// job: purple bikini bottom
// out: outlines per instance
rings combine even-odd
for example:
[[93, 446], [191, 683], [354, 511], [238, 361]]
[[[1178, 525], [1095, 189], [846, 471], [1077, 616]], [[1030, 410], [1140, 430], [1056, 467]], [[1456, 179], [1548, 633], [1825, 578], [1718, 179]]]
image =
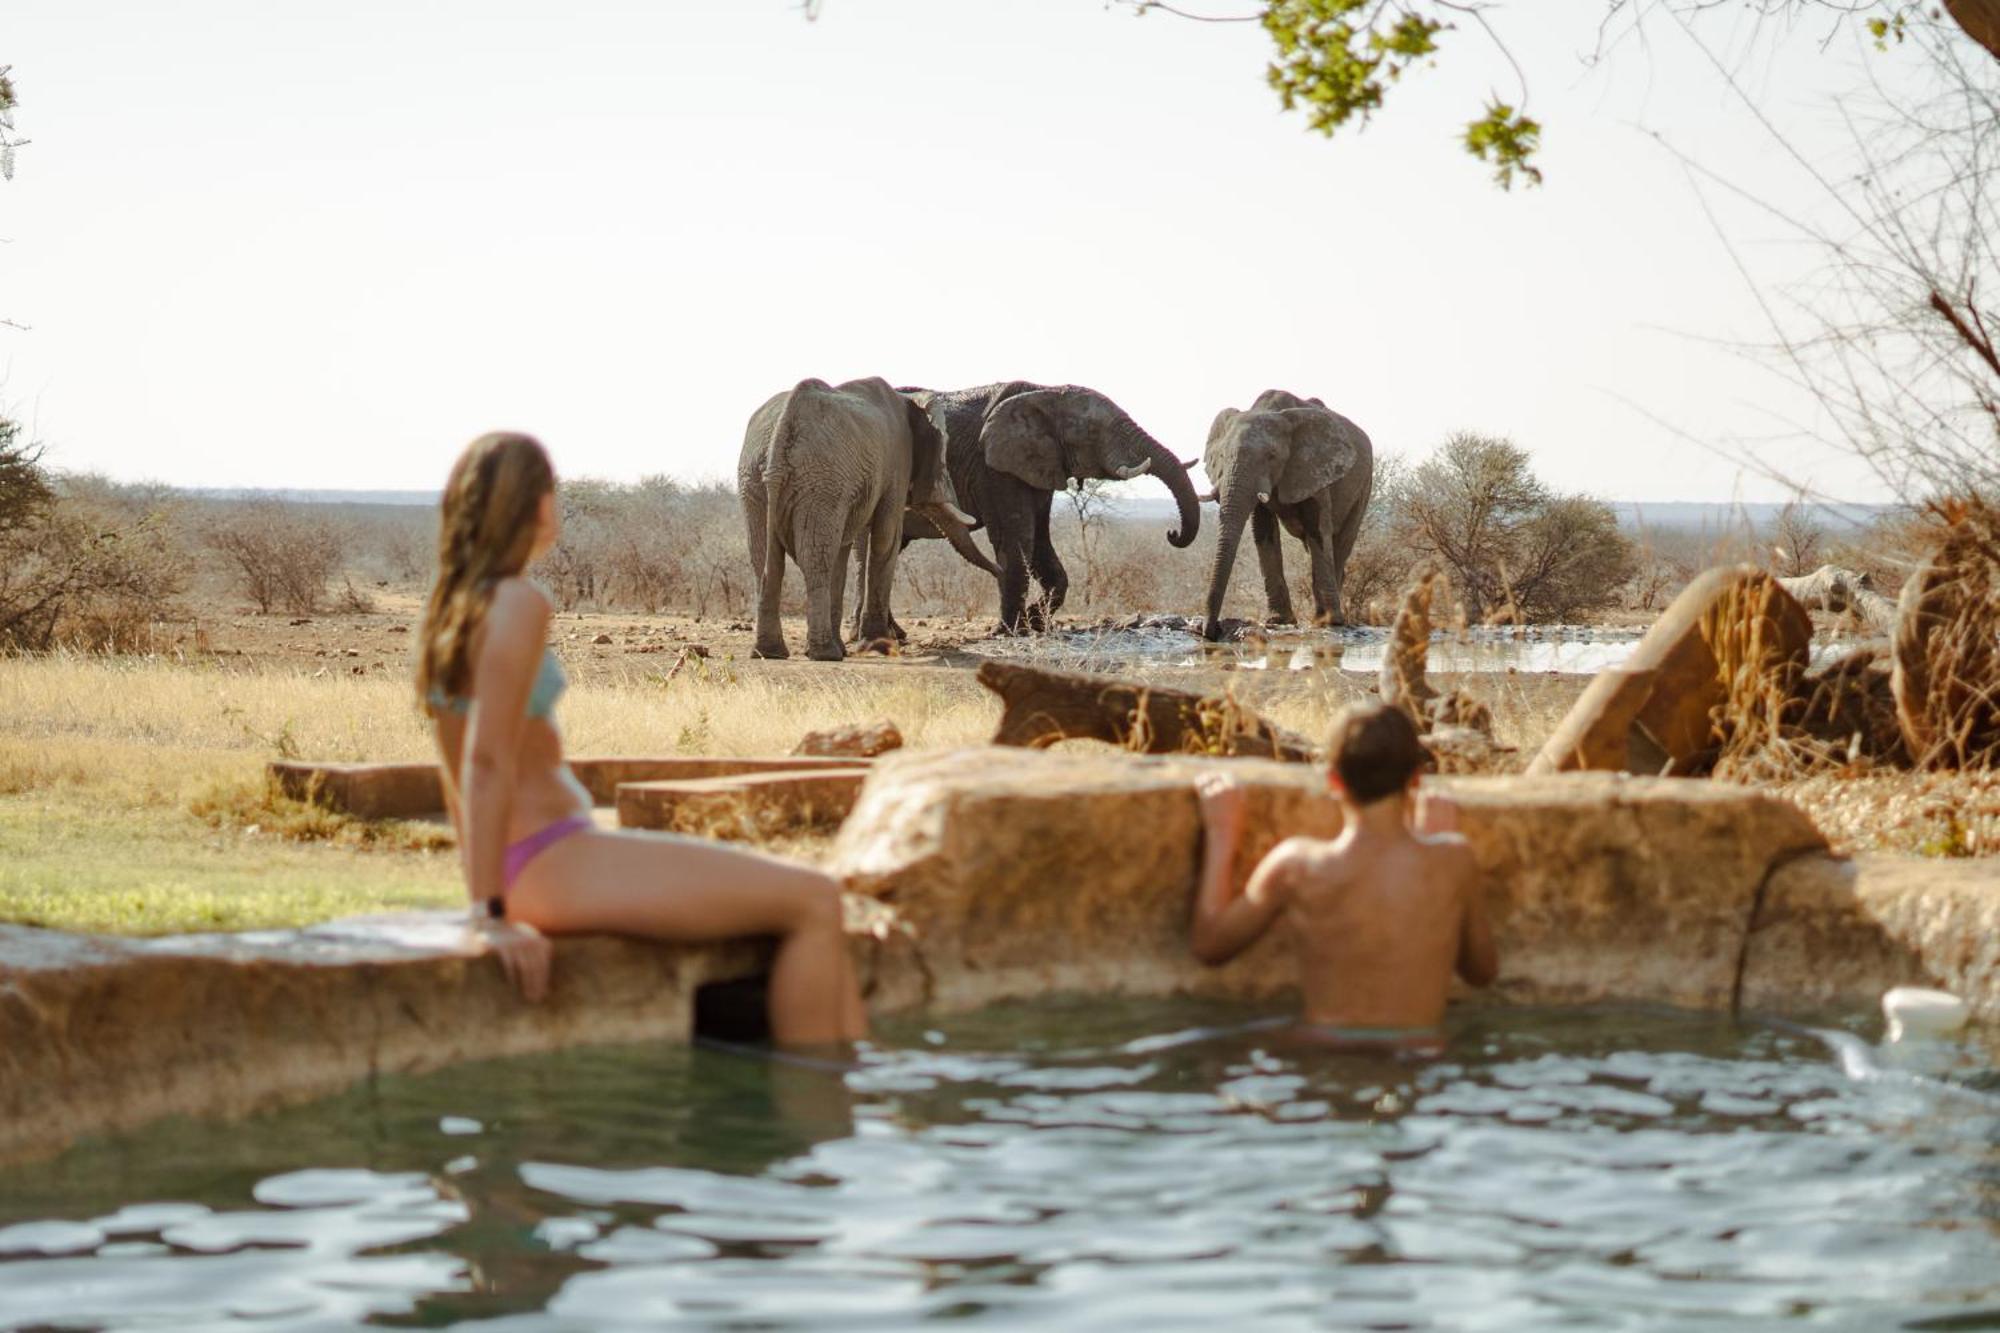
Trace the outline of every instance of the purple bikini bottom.
[[595, 825], [589, 815], [575, 815], [545, 826], [536, 832], [509, 845], [504, 852], [503, 878], [506, 888], [511, 889], [517, 878], [531, 861], [544, 850], [574, 834], [590, 830]]

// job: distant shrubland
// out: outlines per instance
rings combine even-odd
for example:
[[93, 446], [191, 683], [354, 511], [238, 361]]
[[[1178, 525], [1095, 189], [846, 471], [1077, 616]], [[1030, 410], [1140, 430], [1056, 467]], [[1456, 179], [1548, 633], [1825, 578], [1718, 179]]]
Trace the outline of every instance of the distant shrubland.
[[[218, 496], [51, 471], [13, 423], [0, 419], [0, 650], [146, 651], [158, 627], [227, 606], [244, 613], [294, 616], [369, 611], [384, 591], [420, 591], [434, 568], [435, 512], [429, 506], [380, 503], [315, 503], [264, 495]], [[1864, 528], [1806, 505], [1700, 529], [1655, 526], [1589, 496], [1558, 492], [1533, 476], [1528, 453], [1507, 440], [1460, 433], [1425, 458], [1378, 457], [1374, 498], [1349, 565], [1344, 601], [1354, 622], [1385, 624], [1416, 567], [1432, 562], [1450, 574], [1468, 620], [1538, 623], [1657, 611], [1701, 568], [1746, 560], [1788, 575], [1836, 562], [1872, 575], [1878, 587], [1893, 593], [1920, 540], [1915, 519], [1881, 518]], [[755, 582], [733, 484], [650, 476], [632, 484], [580, 478], [563, 484], [563, 539], [536, 572], [562, 608], [740, 620], [750, 614]], [[1056, 496], [1052, 532], [1071, 579], [1063, 615], [1088, 620], [1200, 610], [1215, 539], [1212, 507], [1194, 547], [1177, 551], [1164, 541], [1173, 519], [1101, 485]], [[982, 619], [997, 612], [995, 583], [939, 541], [911, 543], [899, 563], [895, 605], [904, 616]], [[1259, 579], [1236, 577], [1224, 613], [1257, 620], [1265, 611]], [[1296, 604], [1311, 605], [1304, 549], [1284, 538]], [[803, 579], [788, 574], [786, 610], [803, 611]]]

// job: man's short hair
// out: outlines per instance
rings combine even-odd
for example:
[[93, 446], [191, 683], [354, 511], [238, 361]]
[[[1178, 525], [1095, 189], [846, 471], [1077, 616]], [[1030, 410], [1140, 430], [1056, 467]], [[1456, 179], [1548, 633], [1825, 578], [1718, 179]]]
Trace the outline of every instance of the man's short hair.
[[1402, 791], [1414, 776], [1429, 766], [1429, 756], [1411, 719], [1399, 709], [1379, 703], [1364, 703], [1345, 707], [1334, 719], [1327, 746], [1328, 767], [1354, 802], [1365, 805]]

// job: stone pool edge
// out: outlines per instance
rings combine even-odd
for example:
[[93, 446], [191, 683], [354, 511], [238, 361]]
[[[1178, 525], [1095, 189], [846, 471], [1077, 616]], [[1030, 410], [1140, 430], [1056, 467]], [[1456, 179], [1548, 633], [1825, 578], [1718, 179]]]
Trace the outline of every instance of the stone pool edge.
[[[552, 996], [542, 1006], [521, 1003], [493, 960], [478, 955], [457, 913], [415, 913], [338, 920], [299, 930], [127, 940], [0, 925], [0, 1163], [55, 1154], [80, 1139], [176, 1115], [233, 1118], [324, 1096], [375, 1076], [587, 1044], [688, 1040], [700, 986], [761, 975], [769, 949], [758, 941], [686, 946], [597, 936], [558, 940]], [[1626, 1000], [1777, 1012], [1869, 1006], [1893, 984], [1935, 984], [1962, 994], [1984, 1022], [2000, 1021], [2000, 863], [1879, 856], [1839, 859], [1800, 835], [1802, 815], [1768, 798], [1562, 777], [1543, 784], [1455, 784], [1475, 851], [1492, 878], [1505, 966], [1498, 1001], [1561, 1004]], [[1127, 868], [1144, 893], [1118, 888], [1103, 865], [1065, 885], [1042, 863], [968, 883], [963, 865], [994, 850], [966, 804], [967, 790], [938, 789], [931, 775], [954, 771], [949, 758], [894, 766], [872, 790], [892, 855], [872, 873], [853, 869], [868, 857], [849, 846], [848, 931], [872, 1011], [951, 1010], [1055, 992], [1271, 999], [1292, 987], [1289, 962], [1265, 945], [1225, 969], [1202, 969], [1185, 953], [1185, 885], [1142, 863]], [[1181, 761], [1171, 761], [1114, 792], [1012, 793], [990, 767], [983, 792], [1006, 808], [1095, 818], [1094, 802], [1127, 801], [1168, 863], [1186, 856], [1170, 834], [1194, 818]], [[1324, 814], [1297, 767], [1232, 761], [1265, 812], [1296, 828]], [[1023, 779], [1047, 776], [1055, 766], [1028, 762]], [[922, 815], [901, 827], [891, 809]], [[1634, 857], [1662, 845], [1679, 854]]]

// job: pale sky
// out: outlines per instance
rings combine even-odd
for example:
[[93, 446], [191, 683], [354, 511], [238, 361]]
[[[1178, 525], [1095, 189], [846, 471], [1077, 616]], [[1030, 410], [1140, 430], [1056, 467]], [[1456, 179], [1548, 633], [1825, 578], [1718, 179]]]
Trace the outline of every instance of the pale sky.
[[[463, 441], [490, 427], [535, 431], [567, 474], [732, 476], [745, 418], [767, 395], [809, 375], [957, 387], [1017, 377], [1100, 387], [1183, 456], [1198, 454], [1212, 415], [1273, 385], [1320, 397], [1367, 429], [1379, 452], [1421, 456], [1455, 428], [1506, 434], [1531, 451], [1546, 481], [1620, 500], [1783, 499], [1783, 489], [1701, 446], [1782, 433], [1806, 408], [1769, 372], [1715, 345], [1767, 332], [1681, 167], [1646, 131], [1785, 202], [1813, 205], [1698, 51], [1668, 20], [1594, 70], [1582, 65], [1605, 0], [1521, 0], [1499, 12], [1545, 130], [1545, 189], [1501, 193], [1454, 139], [1491, 90], [1512, 96], [1512, 74], [1471, 31], [1447, 36], [1440, 67], [1410, 78], [1371, 127], [1326, 141], [1280, 111], [1262, 76], [1269, 42], [1255, 25], [1209, 25], [1107, 9], [1102, 0], [829, 0], [815, 23], [786, 0], [367, 0], [312, 6], [280, 0], [9, 0], [0, 61], [13, 64], [26, 147], [0, 205], [0, 315], [31, 327], [0, 331], [0, 402], [32, 425], [57, 467], [212, 487], [432, 488]], [[1826, 94], [1860, 83], [1854, 42], [1819, 50], [1820, 29], [1745, 43], [1725, 15], [1700, 32], [1737, 59], [1761, 102], [1811, 153], [1833, 155], [1842, 143]], [[1788, 445], [1772, 462], [1840, 499], [1877, 498], [1853, 463]], [[1757, 273], [1781, 278], [1800, 258], [1739, 209], [1730, 223]]]

